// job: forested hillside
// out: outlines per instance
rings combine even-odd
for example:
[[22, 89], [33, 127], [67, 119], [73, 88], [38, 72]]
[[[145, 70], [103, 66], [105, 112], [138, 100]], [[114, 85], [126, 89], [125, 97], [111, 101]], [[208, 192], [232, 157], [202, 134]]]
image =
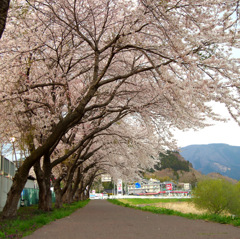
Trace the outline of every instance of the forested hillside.
[[162, 170], [168, 168], [172, 169], [175, 171], [176, 171], [180, 170], [189, 172], [189, 165], [190, 167], [189, 161], [185, 161], [178, 152], [174, 151], [176, 152], [167, 151], [167, 153], [166, 154], [160, 153], [159, 156], [159, 164], [154, 168], [157, 170]]

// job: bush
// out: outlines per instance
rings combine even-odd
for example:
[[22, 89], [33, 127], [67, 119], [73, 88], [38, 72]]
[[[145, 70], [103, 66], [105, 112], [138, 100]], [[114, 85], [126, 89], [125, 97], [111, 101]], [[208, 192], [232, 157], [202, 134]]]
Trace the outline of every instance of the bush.
[[236, 215], [236, 216], [240, 217], [240, 182], [238, 182], [235, 186], [234, 184], [234, 188], [232, 196], [230, 200], [230, 202], [228, 206], [228, 211], [232, 214]]
[[225, 180], [217, 179], [209, 179], [201, 181], [200, 181], [195, 189], [194, 188], [193, 195], [193, 201], [196, 207], [200, 209], [206, 209], [211, 213], [215, 214], [219, 214], [223, 211], [228, 211], [232, 214], [239, 206], [240, 205], [236, 206], [239, 202], [237, 186]]

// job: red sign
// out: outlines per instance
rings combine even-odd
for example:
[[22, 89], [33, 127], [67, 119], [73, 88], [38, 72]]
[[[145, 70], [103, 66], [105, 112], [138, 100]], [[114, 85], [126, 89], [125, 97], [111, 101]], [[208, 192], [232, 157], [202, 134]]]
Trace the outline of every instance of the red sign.
[[172, 190], [172, 184], [166, 184], [166, 190]]

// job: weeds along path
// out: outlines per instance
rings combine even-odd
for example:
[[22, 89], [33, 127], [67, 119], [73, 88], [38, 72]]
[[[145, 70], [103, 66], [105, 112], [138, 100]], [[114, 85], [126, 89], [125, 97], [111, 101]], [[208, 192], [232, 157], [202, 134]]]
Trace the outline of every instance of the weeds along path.
[[104, 200], [91, 200], [89, 204], [82, 209], [78, 210], [68, 217], [55, 221], [37, 230], [30, 236], [24, 237], [27, 239], [53, 239], [64, 239], [68, 238], [75, 239], [168, 239], [222, 239], [240, 239], [240, 228], [229, 225], [225, 225], [199, 220], [192, 220], [176, 216], [160, 215], [124, 207], [114, 205]]

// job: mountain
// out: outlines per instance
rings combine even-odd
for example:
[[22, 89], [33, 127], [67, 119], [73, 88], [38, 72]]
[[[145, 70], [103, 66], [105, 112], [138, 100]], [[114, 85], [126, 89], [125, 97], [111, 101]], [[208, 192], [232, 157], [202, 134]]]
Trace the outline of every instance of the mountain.
[[147, 172], [145, 172], [144, 177], [149, 179], [150, 178], [155, 178], [161, 181], [161, 182], [168, 181], [174, 181], [180, 183], [189, 183], [194, 187], [198, 181], [209, 178], [220, 179], [224, 179], [228, 181], [233, 183], [237, 183], [237, 180], [227, 176], [222, 175], [221, 173], [215, 172], [211, 172], [206, 175], [203, 174], [199, 171], [194, 168], [191, 162], [186, 160], [179, 152], [173, 151], [175, 152], [167, 151], [166, 154], [159, 153], [159, 163], [151, 170]]
[[232, 146], [225, 144], [210, 144], [206, 145], [191, 145], [181, 148], [180, 154], [186, 160], [190, 162], [193, 166], [193, 168], [199, 171], [204, 174], [214, 173], [219, 173], [222, 175], [238, 180], [240, 180], [240, 146]]

